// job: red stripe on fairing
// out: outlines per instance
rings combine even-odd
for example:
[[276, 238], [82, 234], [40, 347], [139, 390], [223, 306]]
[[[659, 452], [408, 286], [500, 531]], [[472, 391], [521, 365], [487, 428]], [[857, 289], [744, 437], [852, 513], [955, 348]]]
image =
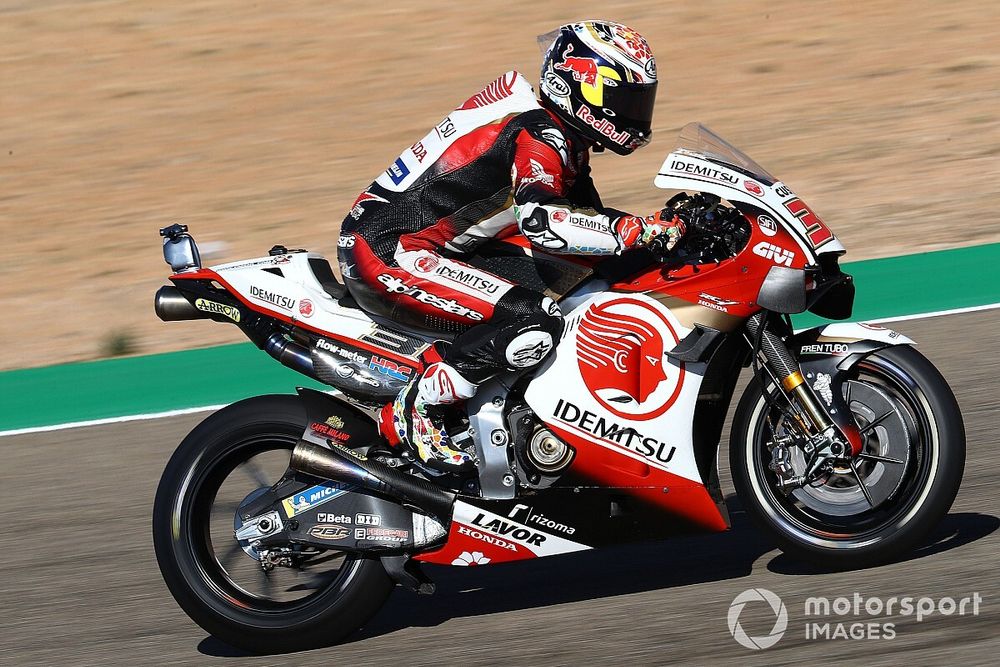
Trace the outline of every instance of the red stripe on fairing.
[[[456, 521], [452, 521], [448, 538], [445, 544], [435, 550], [416, 555], [413, 560], [435, 564], [450, 565], [478, 565], [538, 558], [536, 554], [526, 547], [515, 542], [493, 534], [478, 527], [465, 525]], [[488, 559], [488, 562], [471, 562], [469, 557], [477, 553]], [[467, 533], [480, 534], [492, 540], [492, 543], [478, 539]], [[509, 547], [499, 546], [506, 543]]]
[[371, 345], [353, 338], [327, 331], [291, 318], [290, 316], [271, 310], [251, 302], [216, 272], [209, 269], [201, 269], [196, 272], [177, 274], [170, 276], [170, 281], [185, 280], [211, 280], [219, 282], [230, 293], [252, 310], [289, 324], [351, 345], [384, 356], [390, 357], [412, 367], [418, 372], [423, 371], [423, 363], [415, 357], [407, 357], [388, 349]]
[[728, 526], [718, 507], [703, 484], [681, 477], [619, 452], [601, 446], [568, 430], [547, 421], [547, 426], [576, 449], [576, 453], [570, 469], [578, 474], [603, 486], [616, 487], [630, 487], [628, 493], [670, 513], [682, 517], [705, 531], [725, 531]]

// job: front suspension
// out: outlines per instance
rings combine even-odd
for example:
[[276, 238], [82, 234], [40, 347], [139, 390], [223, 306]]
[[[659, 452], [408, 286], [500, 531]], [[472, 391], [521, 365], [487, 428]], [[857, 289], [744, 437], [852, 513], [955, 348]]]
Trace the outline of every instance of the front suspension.
[[[767, 367], [788, 397], [798, 405], [808, 421], [802, 425], [810, 436], [829, 434], [828, 445], [830, 455], [838, 457], [854, 456], [862, 451], [863, 442], [854, 423], [839, 423], [822, 407], [812, 390], [805, 381], [798, 362], [785, 344], [783, 339], [768, 326], [767, 311], [761, 311], [750, 317], [745, 325], [756, 354], [758, 341], [760, 351], [765, 358]], [[849, 414], [843, 417], [850, 420]]]

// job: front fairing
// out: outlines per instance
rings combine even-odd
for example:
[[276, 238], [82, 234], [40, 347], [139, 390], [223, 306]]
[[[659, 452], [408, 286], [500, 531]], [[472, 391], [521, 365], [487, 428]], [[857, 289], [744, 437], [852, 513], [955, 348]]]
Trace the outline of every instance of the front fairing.
[[681, 131], [676, 149], [668, 155], [654, 180], [654, 185], [663, 189], [711, 193], [723, 198], [746, 214], [764, 213], [775, 217], [782, 228], [792, 236], [810, 264], [818, 263], [818, 256], [828, 254], [839, 255], [845, 252], [844, 247], [812, 209], [788, 187], [773, 176], [751, 158], [702, 125], [692, 122]]

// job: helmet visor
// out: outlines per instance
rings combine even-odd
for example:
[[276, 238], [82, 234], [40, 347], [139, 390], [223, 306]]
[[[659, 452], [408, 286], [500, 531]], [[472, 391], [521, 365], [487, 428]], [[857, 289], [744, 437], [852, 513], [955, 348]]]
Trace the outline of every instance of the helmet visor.
[[604, 87], [604, 102], [603, 107], [613, 113], [615, 118], [615, 125], [621, 128], [629, 128], [641, 132], [645, 137], [650, 134], [653, 109], [655, 104], [657, 83], [636, 83], [614, 82], [618, 85]]

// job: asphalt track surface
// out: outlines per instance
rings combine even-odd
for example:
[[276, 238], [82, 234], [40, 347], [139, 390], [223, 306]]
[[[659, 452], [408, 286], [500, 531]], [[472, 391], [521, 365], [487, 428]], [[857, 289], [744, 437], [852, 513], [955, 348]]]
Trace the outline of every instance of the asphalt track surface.
[[[964, 413], [969, 447], [964, 483], [951, 513], [924, 546], [900, 562], [853, 573], [822, 573], [780, 554], [749, 524], [734, 499], [730, 506], [735, 527], [728, 533], [638, 545], [479, 569], [427, 568], [439, 585], [436, 595], [422, 598], [398, 588], [370, 625], [340, 646], [280, 656], [251, 657], [207, 635], [179, 610], [160, 579], [151, 546], [150, 513], [156, 482], [173, 448], [202, 415], [0, 438], [4, 464], [0, 476], [4, 526], [0, 538], [0, 665], [135, 664], [259, 665], [382, 664], [488, 665], [539, 664], [798, 664], [804, 661], [863, 665], [995, 664], [1000, 650], [1000, 579], [997, 575], [1000, 523], [995, 479], [1000, 476], [997, 330], [998, 312], [986, 312], [899, 323], [894, 327], [915, 339], [953, 385]], [[895, 639], [806, 639], [804, 605], [807, 596], [852, 597], [856, 591], [866, 598], [983, 596], [978, 615], [869, 617], [864, 613], [809, 621], [894, 623]], [[776, 646], [753, 652], [734, 642], [725, 619], [734, 596], [756, 586], [778, 593], [788, 608], [788, 630]], [[750, 635], [767, 634], [775, 620], [762, 603], [751, 603], [739, 620]]]

